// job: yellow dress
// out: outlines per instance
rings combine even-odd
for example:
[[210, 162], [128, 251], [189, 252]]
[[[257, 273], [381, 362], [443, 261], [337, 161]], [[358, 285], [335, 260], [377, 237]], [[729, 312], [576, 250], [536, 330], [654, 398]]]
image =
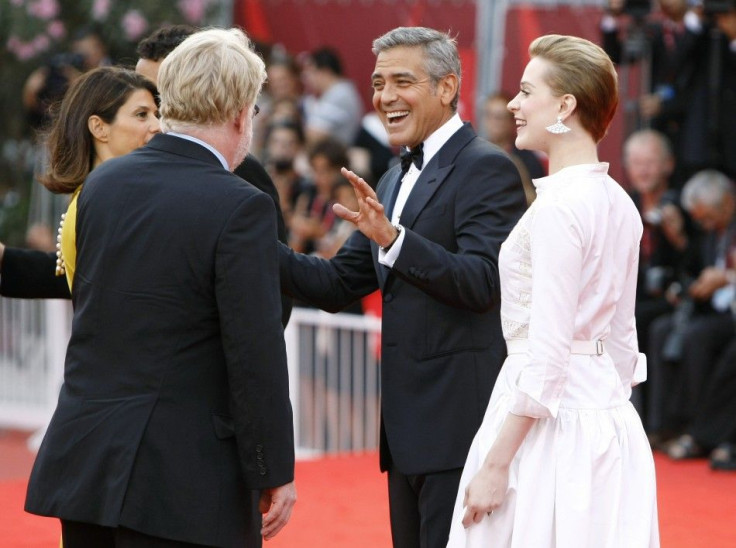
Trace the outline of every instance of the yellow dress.
[[66, 275], [70, 291], [72, 290], [73, 280], [76, 264], [76, 232], [77, 200], [82, 187], [81, 184], [74, 192], [66, 212], [62, 217], [57, 238], [57, 263], [56, 276]]

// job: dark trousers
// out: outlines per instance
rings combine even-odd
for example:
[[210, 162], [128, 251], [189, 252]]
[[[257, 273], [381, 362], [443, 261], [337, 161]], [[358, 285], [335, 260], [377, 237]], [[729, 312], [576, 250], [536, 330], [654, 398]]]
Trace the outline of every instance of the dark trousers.
[[732, 339], [728, 346], [720, 356], [705, 392], [698, 410], [688, 430], [701, 446], [707, 449], [712, 449], [723, 442], [736, 443], [736, 339]]
[[453, 510], [462, 471], [461, 468], [436, 473], [417, 475], [404, 475], [392, 465], [388, 472], [388, 483], [391, 529], [394, 548], [444, 548], [448, 540]]
[[63, 548], [206, 548], [205, 545], [195, 544], [160, 538], [147, 535], [122, 527], [115, 528], [73, 521], [61, 520]]
[[682, 334], [682, 351], [677, 361], [668, 361], [663, 355], [663, 349], [674, 326], [672, 315], [662, 316], [653, 322], [650, 333], [650, 350], [648, 354], [649, 390], [652, 405], [648, 405], [648, 432], [664, 431], [673, 434], [681, 433], [688, 424], [693, 419], [702, 400], [703, 393], [719, 355], [732, 338], [734, 330], [734, 320], [730, 313], [711, 313], [692, 316]]

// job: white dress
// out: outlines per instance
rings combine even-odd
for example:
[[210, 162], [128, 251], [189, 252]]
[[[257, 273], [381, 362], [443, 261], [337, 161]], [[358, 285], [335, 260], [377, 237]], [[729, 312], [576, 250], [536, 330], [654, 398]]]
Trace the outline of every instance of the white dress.
[[[572, 166], [534, 182], [538, 196], [501, 247], [499, 262], [502, 298], [501, 313], [505, 340], [527, 339], [525, 350], [508, 356], [496, 383], [483, 421], [470, 449], [457, 495], [448, 547], [578, 548], [638, 548], [659, 546], [654, 462], [638, 413], [629, 402], [631, 386], [646, 378], [646, 359], [638, 353], [634, 312], [638, 257], [642, 226], [637, 210], [624, 190], [607, 174], [608, 163]], [[510, 468], [508, 493], [501, 507], [466, 530], [462, 525], [464, 491], [486, 457], [508, 412], [538, 418], [516, 454]], [[570, 354], [571, 340], [593, 341], [604, 340], [603, 355]]]

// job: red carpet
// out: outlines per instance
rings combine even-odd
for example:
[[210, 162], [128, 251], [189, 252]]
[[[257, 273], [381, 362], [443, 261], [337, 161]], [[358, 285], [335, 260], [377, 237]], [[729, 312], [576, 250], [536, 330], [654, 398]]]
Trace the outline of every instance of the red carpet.
[[[372, 453], [299, 462], [296, 468], [298, 499], [290, 524], [273, 540], [265, 543], [266, 548], [380, 548], [391, 547], [385, 479], [378, 471], [377, 455]], [[736, 526], [734, 522], [736, 507], [736, 472], [711, 472], [703, 460], [675, 463], [658, 454], [656, 458], [662, 543], [663, 548], [736, 548]], [[59, 526], [56, 520], [27, 515], [22, 510], [26, 482], [24, 478], [33, 457], [20, 445], [21, 437], [6, 435], [0, 438], [0, 548], [54, 548], [58, 546]]]

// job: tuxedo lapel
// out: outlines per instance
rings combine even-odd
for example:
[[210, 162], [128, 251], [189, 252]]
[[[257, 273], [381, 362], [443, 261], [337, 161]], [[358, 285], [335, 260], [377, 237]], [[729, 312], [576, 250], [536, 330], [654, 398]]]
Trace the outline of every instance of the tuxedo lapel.
[[[386, 182], [377, 189], [377, 196], [379, 203], [384, 204], [386, 216], [391, 219], [393, 210], [400, 186], [403, 173], [397, 165], [390, 173], [386, 175]], [[384, 265], [380, 264], [377, 259], [379, 250], [377, 244], [371, 240], [371, 245], [376, 266], [376, 270], [379, 276], [379, 285], [382, 290], [385, 285], [388, 277], [390, 273], [390, 269]]]
[[394, 207], [401, 183], [401, 178], [403, 174], [400, 169], [396, 169], [387, 180], [386, 184], [382, 186], [377, 196], [380, 203], [385, 204], [385, 213], [389, 220], [391, 220]]
[[436, 167], [436, 158], [433, 158], [429, 165], [422, 172], [410, 194], [402, 211], [401, 216], [401, 225], [411, 229], [419, 214], [433, 195], [445, 180], [454, 167], [454, 164], [442, 167]]
[[401, 225], [409, 228], [413, 226], [418, 216], [435, 193], [445, 181], [454, 168], [455, 159], [460, 150], [471, 140], [475, 137], [475, 133], [470, 124], [466, 122], [445, 144], [429, 162], [423, 170], [407, 200], [401, 214]]

